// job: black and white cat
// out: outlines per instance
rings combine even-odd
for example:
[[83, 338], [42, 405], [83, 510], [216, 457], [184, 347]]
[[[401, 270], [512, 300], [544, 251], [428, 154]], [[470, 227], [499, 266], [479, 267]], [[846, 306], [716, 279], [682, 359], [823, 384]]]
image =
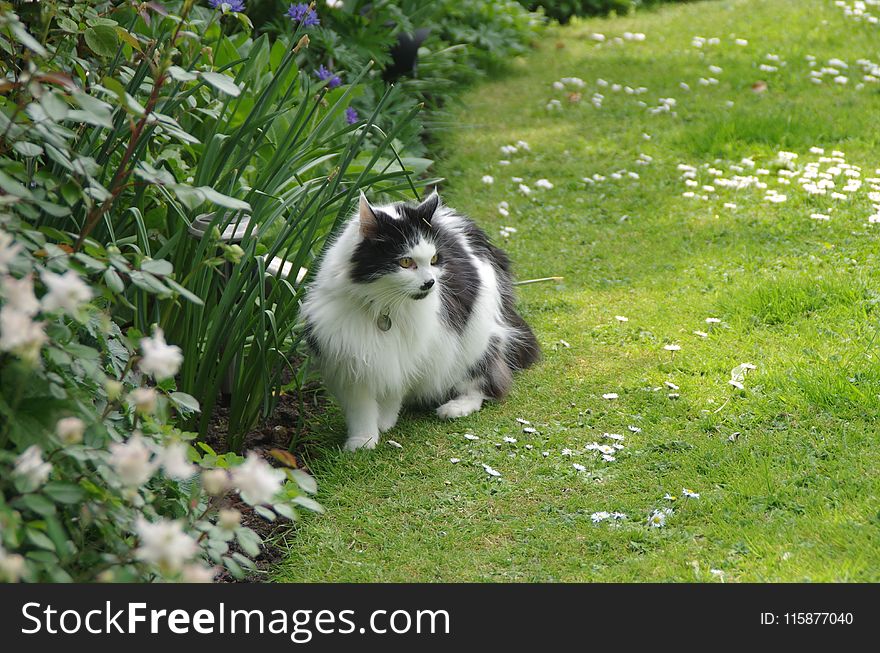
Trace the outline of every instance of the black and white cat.
[[381, 433], [394, 427], [403, 403], [435, 406], [440, 418], [458, 418], [478, 411], [487, 398], [500, 399], [509, 391], [513, 371], [528, 367], [540, 357], [539, 345], [532, 331], [515, 309], [510, 261], [471, 220], [442, 205], [436, 191], [418, 206], [400, 203], [373, 207], [362, 194], [358, 210], [327, 250], [302, 306], [307, 341], [317, 358], [326, 383], [343, 408], [349, 430], [345, 449], [374, 448]]

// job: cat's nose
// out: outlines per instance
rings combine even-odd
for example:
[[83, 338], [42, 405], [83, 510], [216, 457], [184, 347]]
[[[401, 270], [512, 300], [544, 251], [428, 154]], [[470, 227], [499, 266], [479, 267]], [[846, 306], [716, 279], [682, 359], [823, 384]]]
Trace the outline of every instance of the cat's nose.
[[426, 291], [430, 289], [435, 284], [435, 280], [433, 279], [429, 279], [429, 280], [423, 283], [421, 287], [421, 291]]

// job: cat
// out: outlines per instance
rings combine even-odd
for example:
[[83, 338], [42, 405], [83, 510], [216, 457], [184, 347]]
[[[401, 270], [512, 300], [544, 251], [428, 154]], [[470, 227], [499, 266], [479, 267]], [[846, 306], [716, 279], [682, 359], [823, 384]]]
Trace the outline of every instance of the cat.
[[540, 358], [539, 344], [532, 330], [515, 309], [510, 260], [474, 222], [443, 205], [436, 191], [418, 205], [399, 203], [373, 207], [361, 192], [358, 210], [327, 249], [303, 302], [302, 313], [306, 342], [316, 358], [328, 389], [340, 401], [349, 431], [344, 449], [375, 448], [380, 434], [394, 427], [404, 404], [436, 407], [437, 416], [448, 419], [463, 417], [480, 409], [486, 399], [502, 399], [511, 387], [513, 372], [529, 367]]

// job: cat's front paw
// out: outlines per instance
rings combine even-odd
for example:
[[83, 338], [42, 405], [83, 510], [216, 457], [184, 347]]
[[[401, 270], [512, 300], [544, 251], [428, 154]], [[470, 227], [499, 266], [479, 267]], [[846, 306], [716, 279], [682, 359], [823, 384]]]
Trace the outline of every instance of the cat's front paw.
[[443, 419], [455, 419], [469, 415], [479, 410], [482, 404], [482, 399], [467, 397], [459, 397], [445, 403], [437, 408], [436, 412], [439, 417]]
[[344, 451], [354, 451], [360, 449], [375, 449], [379, 441], [379, 437], [376, 433], [375, 435], [363, 435], [349, 436], [344, 446]]

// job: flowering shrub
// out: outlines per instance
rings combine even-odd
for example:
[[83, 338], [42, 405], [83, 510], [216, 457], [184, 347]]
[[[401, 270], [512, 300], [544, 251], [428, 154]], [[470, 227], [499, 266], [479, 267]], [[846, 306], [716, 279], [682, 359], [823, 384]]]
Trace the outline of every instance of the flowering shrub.
[[0, 217], [0, 399], [0, 580], [57, 581], [211, 580], [221, 566], [240, 577], [260, 552], [260, 536], [240, 523], [240, 513], [229, 506], [234, 493], [268, 519], [294, 516], [294, 505], [320, 509], [305, 493], [316, 491], [315, 481], [299, 470], [273, 468], [252, 452], [245, 460], [234, 454], [219, 455], [174, 425], [175, 418], [198, 411], [198, 404], [191, 396], [175, 390], [173, 379], [184, 359], [179, 348], [166, 343], [160, 328], [145, 336], [132, 327], [124, 332], [104, 309], [116, 293], [103, 281], [108, 270], [123, 268], [128, 276], [136, 271], [132, 261], [89, 242], [89, 254], [69, 252], [7, 214]]

